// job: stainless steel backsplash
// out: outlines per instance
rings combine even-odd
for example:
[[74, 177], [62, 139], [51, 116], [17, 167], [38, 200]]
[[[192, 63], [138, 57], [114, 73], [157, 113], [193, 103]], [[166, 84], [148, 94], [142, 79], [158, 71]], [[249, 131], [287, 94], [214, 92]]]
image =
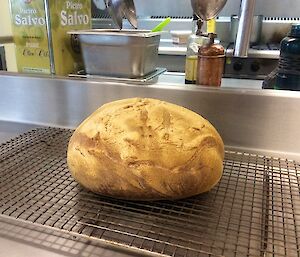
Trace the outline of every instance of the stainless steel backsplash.
[[299, 117], [300, 103], [300, 96], [299, 92], [216, 88], [210, 88], [170, 84], [166, 83], [158, 83], [151, 85], [138, 85], [78, 79], [25, 76], [1, 72], [0, 81], [0, 120], [39, 124], [63, 127], [75, 127], [90, 114], [103, 104], [114, 100], [133, 97], [147, 97], [160, 99], [184, 106], [204, 116], [215, 126], [221, 135], [227, 147], [235, 149], [239, 149], [289, 159], [300, 160], [300, 121]]

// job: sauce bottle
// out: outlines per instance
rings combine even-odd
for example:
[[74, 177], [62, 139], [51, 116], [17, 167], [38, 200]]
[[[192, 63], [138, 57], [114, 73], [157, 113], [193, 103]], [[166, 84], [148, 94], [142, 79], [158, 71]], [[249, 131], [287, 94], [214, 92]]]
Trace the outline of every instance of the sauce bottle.
[[216, 87], [220, 87], [224, 69], [225, 53], [224, 47], [222, 45], [214, 43], [216, 37], [216, 33], [208, 33], [209, 43], [199, 47], [198, 56], [198, 61], [197, 84], [200, 85], [211, 86]]
[[185, 83], [188, 84], [196, 84], [197, 72], [198, 55], [198, 51], [199, 47], [206, 43], [208, 41], [207, 38], [202, 36], [201, 28], [203, 24], [203, 23], [195, 14], [193, 17], [193, 24], [192, 33], [189, 38], [187, 44], [186, 62], [185, 67]]

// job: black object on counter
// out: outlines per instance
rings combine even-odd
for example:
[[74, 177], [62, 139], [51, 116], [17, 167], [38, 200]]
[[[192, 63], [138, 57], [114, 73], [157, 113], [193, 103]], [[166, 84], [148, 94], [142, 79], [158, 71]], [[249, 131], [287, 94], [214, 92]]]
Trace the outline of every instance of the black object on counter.
[[276, 76], [275, 89], [296, 90], [300, 91], [300, 24], [294, 24], [291, 29], [290, 34], [281, 41], [280, 53], [280, 57], [279, 62], [278, 71]]
[[262, 89], [275, 89], [275, 85], [277, 77], [278, 69], [277, 67], [276, 69], [274, 69], [271, 73], [267, 75], [262, 84]]

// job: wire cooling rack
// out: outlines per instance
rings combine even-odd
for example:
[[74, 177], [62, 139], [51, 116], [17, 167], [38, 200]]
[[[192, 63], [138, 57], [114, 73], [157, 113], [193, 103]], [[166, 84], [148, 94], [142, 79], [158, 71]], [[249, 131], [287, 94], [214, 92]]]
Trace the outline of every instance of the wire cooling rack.
[[136, 202], [114, 199], [97, 195], [82, 188], [71, 177], [66, 164], [66, 152], [68, 141], [73, 131], [55, 128], [40, 128], [24, 134], [0, 146], [0, 216], [8, 217], [81, 236], [117, 247], [129, 249], [139, 254], [191, 257], [206, 256], [300, 256], [300, 166], [297, 162], [251, 154], [227, 151], [224, 163], [224, 172], [220, 183], [210, 192], [187, 199], [178, 201]]

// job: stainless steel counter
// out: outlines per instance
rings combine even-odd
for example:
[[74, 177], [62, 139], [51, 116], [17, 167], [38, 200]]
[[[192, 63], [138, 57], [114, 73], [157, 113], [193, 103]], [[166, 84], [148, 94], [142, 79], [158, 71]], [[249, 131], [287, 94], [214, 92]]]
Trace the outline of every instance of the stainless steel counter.
[[138, 256], [137, 255], [133, 255], [123, 252], [114, 250], [86, 239], [79, 238], [69, 235], [66, 233], [41, 227], [34, 224], [30, 224], [8, 218], [0, 217], [0, 257], [30, 257], [34, 256], [45, 257], [120, 257]]
[[258, 152], [278, 154], [282, 157], [299, 158], [300, 141], [295, 139], [300, 137], [298, 113], [300, 106], [300, 96], [299, 92], [259, 90], [262, 81], [240, 80], [224, 80], [221, 88], [210, 88], [183, 84], [183, 75], [169, 75], [161, 76], [157, 83], [149, 84], [133, 84], [82, 79], [39, 77], [3, 73], [0, 77], [0, 120], [42, 125], [74, 128], [85, 118], [104, 103], [122, 98], [137, 97], [150, 97], [164, 100], [184, 106], [199, 113], [212, 122], [222, 135], [226, 145], [234, 148], [241, 147]]
[[[30, 257], [35, 256], [46, 257], [87, 256], [126, 257], [131, 255], [110, 250], [111, 249], [106, 249], [102, 246], [92, 243], [88, 240], [84, 240], [70, 236], [64, 233], [61, 233], [38, 227], [34, 225], [24, 223], [2, 217], [0, 217], [0, 257]], [[19, 123], [15, 122], [0, 121], [0, 144], [28, 131], [42, 126], [31, 124]]]
[[[127, 97], [151, 97], [169, 101], [189, 108], [201, 114], [214, 124], [224, 139], [227, 149], [234, 149], [293, 159], [300, 160], [300, 133], [299, 126], [300, 92], [293, 92], [260, 90], [261, 81], [241, 80], [223, 80], [223, 88], [209, 88], [183, 84], [183, 74], [169, 74], [160, 77], [157, 83], [146, 85], [129, 84], [103, 81], [93, 81], [82, 79], [57, 78], [24, 76], [6, 73], [1, 73], [0, 78], [0, 143], [38, 126], [50, 126], [74, 128], [86, 117], [98, 107], [106, 102]], [[88, 240], [79, 239], [66, 234], [0, 217], [0, 257], [5, 256], [76, 256], [131, 256], [124, 253], [118, 253]]]
[[12, 122], [0, 121], [0, 144], [5, 142], [15, 137], [37, 127], [39, 127], [41, 126], [29, 124], [23, 123]]

